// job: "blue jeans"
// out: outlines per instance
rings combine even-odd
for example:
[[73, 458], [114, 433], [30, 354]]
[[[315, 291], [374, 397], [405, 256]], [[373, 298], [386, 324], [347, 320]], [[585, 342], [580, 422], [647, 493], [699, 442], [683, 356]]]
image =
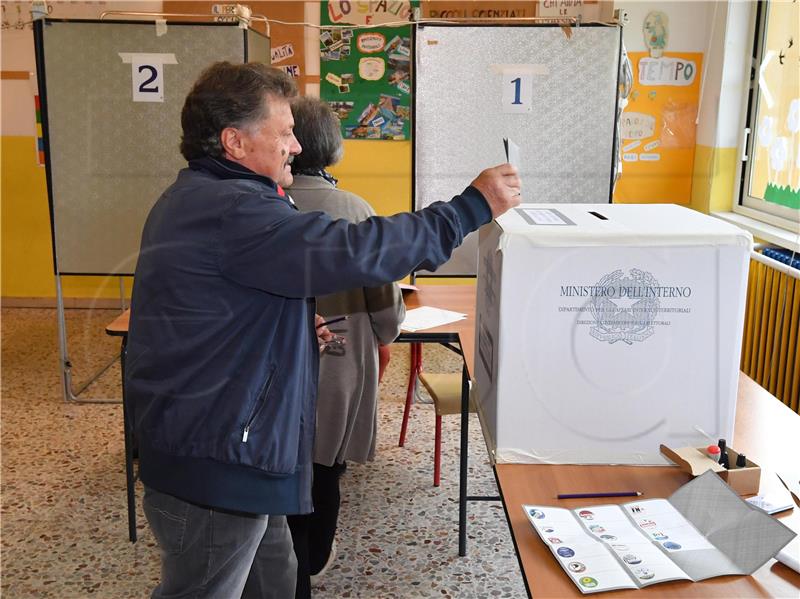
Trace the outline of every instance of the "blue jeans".
[[285, 516], [252, 515], [198, 506], [145, 486], [144, 509], [147, 519], [161, 550], [161, 582], [152, 593], [152, 599], [201, 599], [267, 598], [284, 599], [295, 596], [297, 564]]

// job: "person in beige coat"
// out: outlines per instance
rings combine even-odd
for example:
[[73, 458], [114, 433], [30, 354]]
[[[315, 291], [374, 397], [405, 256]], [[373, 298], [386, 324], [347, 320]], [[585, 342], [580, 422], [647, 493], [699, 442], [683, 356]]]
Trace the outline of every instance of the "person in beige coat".
[[[344, 344], [330, 346], [321, 354], [314, 459], [313, 514], [289, 517], [298, 563], [297, 598], [310, 597], [310, 577], [318, 576], [333, 560], [335, 554], [334, 541], [340, 503], [339, 480], [348, 460], [362, 463], [374, 459], [376, 443], [379, 360], [378, 347], [392, 342], [399, 333], [405, 310], [400, 289], [395, 283], [375, 288], [361, 288], [317, 298], [317, 312], [328, 320], [346, 316], [345, 320], [330, 325], [330, 330], [346, 340]], [[343, 147], [339, 121], [327, 103], [313, 97], [299, 97], [292, 103], [292, 110], [295, 121], [294, 133], [303, 149], [292, 163], [293, 182], [288, 192], [300, 211], [323, 211], [333, 217], [359, 222], [376, 215], [371, 206], [357, 195], [337, 188], [337, 182], [325, 169], [342, 159]]]

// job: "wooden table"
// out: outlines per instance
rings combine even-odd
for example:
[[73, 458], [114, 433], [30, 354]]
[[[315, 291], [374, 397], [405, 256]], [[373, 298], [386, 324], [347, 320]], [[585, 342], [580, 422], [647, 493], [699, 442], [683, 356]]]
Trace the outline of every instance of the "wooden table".
[[[583, 595], [558, 565], [549, 550], [536, 535], [522, 509], [523, 504], [553, 504], [558, 489], [629, 488], [643, 491], [647, 497], [667, 497], [691, 478], [675, 467], [495, 464], [495, 473], [526, 586], [530, 595], [537, 597], [575, 597]], [[745, 375], [740, 373], [734, 438], [731, 446], [747, 454], [750, 459], [773, 471], [800, 473], [800, 417]], [[800, 597], [800, 575], [782, 564], [771, 561], [751, 576], [730, 576], [713, 578], [699, 583], [680, 581], [659, 584], [640, 591], [661, 597]], [[428, 305], [466, 313], [468, 319], [417, 333], [456, 337], [463, 351], [466, 373], [474, 372], [475, 286], [420, 286], [419, 291], [406, 296], [406, 306], [410, 308]], [[459, 530], [460, 536], [466, 531], [461, 519], [466, 515], [466, 462], [467, 404], [462, 400], [462, 450]], [[800, 508], [776, 516], [794, 530], [800, 531]], [[762, 477], [762, 493], [781, 482], [765, 473]], [[557, 505], [572, 508], [585, 505], [587, 500], [561, 500]], [[591, 504], [624, 503], [625, 499], [591, 499]], [[630, 596], [629, 591], [604, 592], [603, 596]]]
[[[475, 287], [464, 285], [419, 285], [416, 290], [410, 293], [404, 293], [404, 301], [408, 310], [424, 306], [436, 307], [466, 314], [465, 319], [445, 325], [411, 333], [403, 331], [398, 338], [397, 342], [424, 343], [439, 343], [452, 349], [463, 357], [461, 397], [459, 460], [459, 485], [458, 552], [461, 557], [466, 555], [467, 502], [472, 501], [499, 500], [501, 497], [468, 496], [469, 385], [474, 362], [475, 298]], [[457, 344], [460, 349], [453, 349]], [[413, 369], [410, 376], [415, 376]]]
[[466, 319], [438, 327], [429, 329], [415, 333], [401, 332], [401, 340], [407, 341], [419, 338], [423, 341], [435, 341], [438, 337], [460, 343], [466, 365], [469, 372], [473, 372], [474, 356], [475, 305], [475, 287], [471, 285], [419, 285], [417, 291], [404, 294], [404, 302], [408, 310], [424, 306], [437, 307], [466, 314]]
[[[558, 565], [549, 550], [533, 530], [521, 507], [525, 504], [557, 504], [561, 507], [574, 508], [587, 504], [624, 503], [628, 499], [555, 500], [557, 489], [585, 489], [600, 488], [641, 490], [647, 498], [667, 497], [691, 478], [675, 467], [535, 465], [496, 464], [495, 471], [529, 595], [535, 597], [578, 597], [582, 594]], [[745, 453], [755, 462], [777, 471], [784, 464], [795, 471], [800, 449], [800, 417], [745, 375], [740, 373], [735, 432], [732, 447]], [[782, 564], [771, 560], [751, 576], [729, 576], [712, 578], [698, 583], [679, 581], [657, 584], [638, 591], [660, 597], [800, 597], [800, 575]], [[777, 516], [794, 531], [800, 530], [800, 508]], [[775, 477], [764, 475], [762, 479], [761, 493], [780, 483]], [[603, 597], [630, 596], [626, 590], [601, 593]]]

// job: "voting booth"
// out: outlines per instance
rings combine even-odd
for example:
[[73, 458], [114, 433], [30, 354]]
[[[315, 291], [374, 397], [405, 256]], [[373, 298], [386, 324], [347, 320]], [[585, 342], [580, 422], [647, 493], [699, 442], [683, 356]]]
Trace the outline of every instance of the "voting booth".
[[674, 205], [607, 205], [523, 204], [480, 230], [475, 361], [480, 419], [494, 460], [501, 463], [666, 464], [658, 449], [662, 442], [670, 446], [705, 445], [710, 437], [732, 439], [749, 258], [753, 240], [749, 233], [717, 219]]

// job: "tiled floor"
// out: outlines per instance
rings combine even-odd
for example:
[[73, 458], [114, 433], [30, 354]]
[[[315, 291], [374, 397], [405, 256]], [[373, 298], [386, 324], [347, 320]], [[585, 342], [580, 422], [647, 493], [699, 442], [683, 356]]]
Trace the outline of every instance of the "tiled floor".
[[[9, 598], [147, 597], [159, 576], [158, 553], [138, 504], [139, 542], [130, 544], [127, 535], [121, 405], [66, 404], [62, 398], [59, 377], [56, 319], [54, 309], [2, 309], [2, 597]], [[394, 345], [393, 358], [381, 388], [379, 452], [376, 462], [366, 465], [351, 464], [343, 480], [343, 501], [336, 562], [314, 595], [322, 599], [353, 597], [368, 599], [433, 597], [444, 598], [526, 597], [501, 504], [497, 502], [470, 503], [468, 556], [457, 557], [458, 417], [444, 418], [442, 486], [432, 487], [433, 406], [415, 405], [405, 448], [396, 447], [402, 411], [408, 358], [407, 346]], [[67, 319], [76, 385], [113, 358], [119, 342], [102, 334], [104, 325], [116, 315], [110, 311], [69, 310]], [[471, 418], [470, 494], [493, 495], [497, 493], [477, 421]], [[118, 365], [114, 364], [85, 394], [88, 398], [120, 397]], [[457, 357], [445, 349], [429, 345], [424, 354], [427, 370], [458, 370]]]

